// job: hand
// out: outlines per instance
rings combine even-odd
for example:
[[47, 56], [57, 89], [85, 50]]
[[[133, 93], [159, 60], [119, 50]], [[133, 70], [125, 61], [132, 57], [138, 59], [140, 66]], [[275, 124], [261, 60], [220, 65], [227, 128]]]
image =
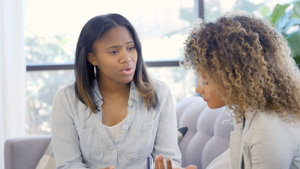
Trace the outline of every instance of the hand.
[[[180, 169], [178, 168], [172, 168], [171, 158], [170, 160], [170, 158], [166, 158], [166, 163], [167, 167], [166, 165], [167, 168], [165, 168], [164, 160], [162, 155], [160, 155], [156, 157], [155, 160], [155, 169]], [[197, 169], [197, 167], [193, 165], [190, 165], [185, 168], [181, 168], [184, 169]]]
[[101, 168], [99, 169], [114, 169], [114, 166], [109, 166], [111, 167]]

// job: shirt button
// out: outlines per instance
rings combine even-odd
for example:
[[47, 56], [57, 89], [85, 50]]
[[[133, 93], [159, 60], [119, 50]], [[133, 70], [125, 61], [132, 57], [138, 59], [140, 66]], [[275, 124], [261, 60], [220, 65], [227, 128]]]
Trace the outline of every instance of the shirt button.
[[131, 110], [130, 108], [129, 113], [132, 113], [132, 109]]
[[128, 161], [129, 159], [130, 161], [133, 157], [133, 155], [131, 154], [127, 154]]
[[120, 132], [125, 133], [125, 130], [123, 130]]

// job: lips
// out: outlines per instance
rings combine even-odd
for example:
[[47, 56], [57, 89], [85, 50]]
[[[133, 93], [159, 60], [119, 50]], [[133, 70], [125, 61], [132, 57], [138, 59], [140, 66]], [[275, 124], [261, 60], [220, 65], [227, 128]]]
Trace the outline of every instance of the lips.
[[128, 71], [134, 68], [132, 67], [134, 66], [128, 66], [124, 68], [120, 71]]
[[128, 66], [124, 68], [120, 71], [124, 74], [127, 75], [131, 75], [134, 71], [134, 70], [133, 66]]

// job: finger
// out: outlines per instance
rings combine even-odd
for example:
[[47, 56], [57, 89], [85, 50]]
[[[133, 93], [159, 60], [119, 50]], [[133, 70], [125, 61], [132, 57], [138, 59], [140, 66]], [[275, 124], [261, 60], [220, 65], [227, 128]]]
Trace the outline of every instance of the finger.
[[158, 156], [159, 160], [159, 163], [160, 169], [165, 169], [165, 167], [164, 160], [162, 155], [160, 155]]
[[102, 169], [114, 169], [114, 167], [112, 166], [104, 168], [99, 168]]
[[166, 159], [167, 165], [167, 169], [172, 169], [172, 166], [171, 159], [169, 158]]
[[157, 155], [155, 158], [155, 169], [160, 169], [159, 166], [159, 159]]
[[172, 168], [175, 169], [197, 169], [197, 166], [193, 165], [190, 165], [185, 168]]

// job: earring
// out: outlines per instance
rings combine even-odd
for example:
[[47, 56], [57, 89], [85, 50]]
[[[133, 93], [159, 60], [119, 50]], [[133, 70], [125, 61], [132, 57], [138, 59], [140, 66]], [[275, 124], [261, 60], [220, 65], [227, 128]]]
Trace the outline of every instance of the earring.
[[97, 76], [97, 69], [95, 65], [94, 66], [94, 73], [95, 79]]

